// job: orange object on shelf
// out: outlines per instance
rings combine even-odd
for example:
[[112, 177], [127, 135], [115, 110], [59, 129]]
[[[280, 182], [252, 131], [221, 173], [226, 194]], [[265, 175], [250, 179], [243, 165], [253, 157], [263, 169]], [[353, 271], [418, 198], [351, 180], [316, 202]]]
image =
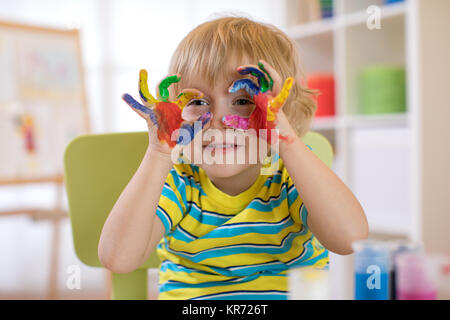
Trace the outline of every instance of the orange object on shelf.
[[318, 73], [308, 75], [307, 86], [311, 89], [318, 90], [318, 95], [314, 97], [317, 103], [317, 110], [315, 114], [316, 117], [335, 116], [335, 83], [333, 74]]

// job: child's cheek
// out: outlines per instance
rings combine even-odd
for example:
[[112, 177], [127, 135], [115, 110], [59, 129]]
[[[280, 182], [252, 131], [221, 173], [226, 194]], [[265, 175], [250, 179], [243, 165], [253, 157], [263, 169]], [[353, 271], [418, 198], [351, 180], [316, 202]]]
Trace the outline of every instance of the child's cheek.
[[182, 114], [182, 118], [186, 121], [194, 121], [196, 120], [205, 113], [209, 111], [209, 106], [201, 106], [194, 105], [190, 106], [187, 106], [183, 109]]

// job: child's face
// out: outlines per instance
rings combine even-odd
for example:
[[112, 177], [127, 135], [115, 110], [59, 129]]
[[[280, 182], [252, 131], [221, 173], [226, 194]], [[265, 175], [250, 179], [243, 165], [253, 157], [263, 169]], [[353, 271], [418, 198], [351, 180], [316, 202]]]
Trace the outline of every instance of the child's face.
[[214, 88], [199, 75], [192, 75], [189, 83], [183, 84], [181, 89], [192, 88], [199, 90], [204, 94], [204, 98], [190, 101], [183, 111], [183, 118], [191, 120], [195, 119], [208, 110], [212, 113], [212, 118], [201, 133], [197, 134], [192, 142], [183, 149], [183, 153], [193, 163], [203, 168], [208, 176], [222, 178], [234, 176], [250, 169], [256, 169], [261, 166], [259, 160], [260, 141], [248, 131], [236, 130], [226, 126], [222, 121], [224, 115], [238, 115], [242, 117], [249, 117], [255, 107], [253, 99], [245, 89], [234, 93], [229, 93], [229, 88], [235, 80], [246, 77], [239, 74], [236, 68], [242, 65], [251, 63], [251, 61], [231, 59], [223, 76], [219, 78]]

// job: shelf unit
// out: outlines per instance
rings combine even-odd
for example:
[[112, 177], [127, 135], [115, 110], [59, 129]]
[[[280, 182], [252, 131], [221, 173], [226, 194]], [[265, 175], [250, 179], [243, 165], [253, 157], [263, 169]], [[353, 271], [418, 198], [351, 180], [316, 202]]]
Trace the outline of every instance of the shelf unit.
[[[450, 172], [448, 162], [450, 155], [448, 125], [450, 117], [450, 84], [448, 77], [450, 66], [450, 43], [445, 32], [450, 29], [450, 0], [405, 0], [399, 3], [384, 5], [384, 0], [334, 0], [334, 18], [297, 25], [288, 25], [285, 31], [297, 42], [305, 73], [326, 72], [334, 74], [336, 86], [335, 90], [336, 116], [331, 118], [318, 118], [313, 121], [312, 130], [321, 132], [330, 139], [335, 149], [334, 171], [350, 188], [360, 201], [367, 215], [372, 236], [387, 238], [407, 238], [422, 243], [426, 252], [448, 253], [450, 249], [448, 194], [450, 187]], [[365, 65], [390, 64], [403, 66], [406, 71], [406, 112], [401, 114], [362, 115], [358, 113], [358, 74]], [[353, 299], [353, 257], [330, 254], [330, 267], [333, 296], [337, 299]], [[366, 23], [369, 16], [367, 10], [372, 4], [380, 8], [381, 29], [369, 30]], [[286, 0], [288, 23], [296, 14], [295, 2], [302, 0]]]
[[[358, 75], [364, 66], [384, 64], [406, 67], [408, 78], [412, 75], [407, 64], [409, 57], [406, 49], [407, 35], [407, 19], [409, 7], [408, 1], [386, 5], [381, 0], [336, 0], [334, 17], [296, 25], [288, 26], [286, 30], [289, 36], [297, 42], [305, 74], [325, 72], [334, 74], [336, 86], [336, 117], [318, 117], [313, 120], [311, 129], [323, 133], [332, 143], [335, 149], [335, 171], [352, 190], [361, 202], [367, 214], [371, 232], [378, 234], [383, 233], [399, 237], [411, 237], [411, 216], [408, 212], [411, 194], [405, 177], [408, 165], [398, 168], [391, 167], [387, 172], [382, 166], [369, 167], [376, 156], [384, 164], [387, 157], [397, 157], [391, 161], [398, 164], [400, 158], [407, 161], [409, 157], [404, 155], [409, 152], [411, 124], [409, 105], [406, 113], [394, 114], [366, 115], [359, 114]], [[379, 8], [381, 28], [371, 30], [366, 26], [369, 15], [367, 8], [371, 5], [375, 5]], [[392, 197], [392, 186], [404, 191], [397, 193], [398, 198]], [[402, 153], [388, 154], [394, 146], [401, 149]], [[378, 199], [389, 199], [390, 203], [381, 206]], [[363, 175], [362, 172], [372, 172], [374, 175]], [[364, 157], [363, 151], [372, 158]], [[394, 175], [399, 169], [403, 173]], [[288, 7], [294, 1], [287, 1]]]

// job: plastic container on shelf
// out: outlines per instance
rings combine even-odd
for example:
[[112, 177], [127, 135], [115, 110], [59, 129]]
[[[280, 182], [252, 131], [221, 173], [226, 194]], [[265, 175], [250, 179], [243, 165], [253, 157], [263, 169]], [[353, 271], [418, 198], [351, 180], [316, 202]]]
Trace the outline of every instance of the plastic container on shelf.
[[404, 0], [385, 0], [385, 4], [389, 5], [390, 4], [404, 2]]
[[373, 240], [361, 240], [353, 243], [352, 245], [354, 252], [355, 300], [389, 300], [389, 273], [391, 261], [390, 258], [390, 247], [386, 242]]
[[438, 299], [441, 300], [450, 300], [450, 254], [440, 254], [438, 260], [438, 281], [437, 279], [438, 287]]
[[329, 268], [301, 267], [303, 268], [294, 268], [289, 271], [289, 300], [327, 300], [331, 299], [331, 282]]
[[320, 2], [322, 18], [329, 18], [333, 17], [333, 0], [320, 0]]
[[318, 94], [315, 98], [317, 105], [317, 110], [315, 114], [316, 117], [335, 116], [335, 83], [333, 74], [323, 73], [313, 73], [308, 75], [307, 86], [311, 89], [318, 90]]
[[391, 255], [390, 278], [390, 300], [397, 300], [396, 291], [397, 286], [396, 279], [397, 267], [396, 269], [395, 261], [396, 257], [400, 254], [409, 253], [419, 253], [423, 252], [423, 248], [421, 244], [407, 240], [397, 240], [389, 242]]
[[396, 268], [396, 295], [398, 300], [436, 300], [438, 291], [437, 284], [438, 275], [437, 260], [432, 256], [421, 253], [404, 253], [396, 256], [395, 260]]
[[297, 24], [304, 24], [312, 21], [316, 21], [321, 19], [322, 15], [321, 8], [319, 0], [297, 0], [296, 21]]
[[375, 65], [363, 69], [360, 75], [360, 114], [402, 113], [406, 111], [406, 79], [405, 68], [401, 67], [382, 65]]

